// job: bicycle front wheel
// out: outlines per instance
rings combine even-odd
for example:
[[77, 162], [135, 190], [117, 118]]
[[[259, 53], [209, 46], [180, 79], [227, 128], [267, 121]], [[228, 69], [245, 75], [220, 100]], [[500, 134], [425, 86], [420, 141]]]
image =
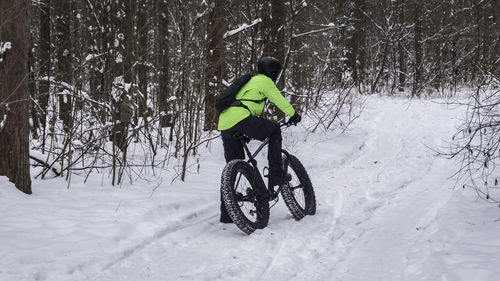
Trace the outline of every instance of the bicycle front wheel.
[[305, 169], [300, 161], [294, 156], [283, 150], [282, 153], [283, 161], [283, 165], [285, 172], [291, 175], [291, 179], [288, 184], [280, 187], [281, 193], [287, 207], [297, 221], [307, 215], [314, 215], [316, 211], [316, 202], [314, 190], [310, 179]]
[[250, 164], [242, 160], [236, 159], [227, 163], [222, 173], [221, 186], [222, 197], [226, 208], [230, 217], [237, 227], [245, 233], [249, 234], [253, 233], [256, 229], [261, 229], [267, 226], [269, 219], [270, 212], [269, 207], [269, 203], [265, 194], [265, 187], [259, 186], [256, 173]]

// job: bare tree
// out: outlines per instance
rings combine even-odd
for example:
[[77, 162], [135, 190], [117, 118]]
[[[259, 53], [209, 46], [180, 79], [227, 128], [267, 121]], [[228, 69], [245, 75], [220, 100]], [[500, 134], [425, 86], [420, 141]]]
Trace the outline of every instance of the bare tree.
[[[403, 93], [418, 96], [474, 84], [481, 80], [485, 67], [495, 74], [499, 68], [490, 68], [498, 61], [499, 31], [497, 22], [499, 7], [498, 1], [467, 0], [463, 1], [419, 1], [414, 0], [380, 1], [359, 0], [339, 1], [311, 0], [272, 1], [254, 0], [231, 1], [221, 0], [141, 0], [63, 1], [44, 0], [31, 2], [36, 8], [31, 25], [33, 51], [30, 67], [32, 74], [29, 78], [34, 93], [31, 113], [33, 148], [42, 152], [44, 158], [37, 162], [45, 168], [41, 175], [83, 172], [89, 175], [98, 169], [113, 169], [114, 183], [119, 183], [129, 174], [143, 174], [133, 169], [147, 163], [151, 170], [172, 165], [179, 168], [179, 178], [185, 178], [191, 157], [197, 157], [197, 148], [215, 134], [217, 117], [212, 105], [225, 80], [231, 80], [247, 72], [255, 72], [255, 63], [262, 56], [275, 56], [283, 62], [285, 68], [277, 84], [300, 112], [317, 122], [309, 130], [345, 129], [357, 115], [357, 93], [362, 92], [394, 93], [397, 88]], [[144, 158], [133, 154], [142, 150]]]
[[29, 119], [28, 66], [28, 55], [30, 47], [30, 30], [31, 0], [4, 0], [0, 5], [0, 125], [0, 174], [8, 177], [10, 181], [14, 182], [18, 189], [28, 194], [32, 194], [29, 161]]
[[[40, 37], [39, 50], [40, 63], [39, 70], [39, 77], [50, 77], [51, 73], [50, 71], [51, 67], [51, 48], [50, 25], [50, 0], [46, 0], [40, 7]], [[42, 131], [42, 152], [45, 152], [46, 129], [47, 121], [47, 110], [49, 99], [50, 83], [50, 79], [43, 79], [39, 84], [38, 91], [39, 89], [38, 102], [40, 113], [40, 120]]]
[[422, 42], [421, 44], [422, 38], [422, 21], [421, 17], [422, 17], [421, 11], [422, 11], [421, 5], [422, 5], [419, 1], [415, 0], [413, 2], [413, 12], [414, 33], [413, 37], [414, 57], [414, 70], [412, 90], [412, 96], [420, 96], [420, 92], [419, 88], [422, 86], [420, 85], [422, 78]]
[[363, 45], [366, 22], [366, 16], [362, 13], [366, 10], [365, 7], [365, 0], [355, 0], [352, 7], [353, 27], [352, 32], [350, 32], [347, 45], [348, 45], [347, 54], [346, 58], [347, 58], [346, 64], [349, 70], [352, 71], [352, 77], [354, 82], [359, 85], [363, 79], [364, 63], [365, 58], [364, 55], [364, 47]]
[[469, 102], [467, 104], [467, 118], [454, 136], [452, 146], [451, 152], [442, 152], [441, 155], [459, 159], [461, 164], [460, 168], [456, 175], [458, 182], [475, 189], [481, 197], [494, 202], [500, 202], [500, 194], [498, 193], [500, 176], [498, 169], [500, 162], [500, 158], [499, 154], [500, 148], [500, 78], [489, 71], [485, 71], [483, 79], [477, 86], [475, 91], [471, 93]]
[[[71, 11], [71, 0], [63, 1], [55, 6], [56, 18], [56, 50], [57, 56], [56, 65], [57, 71], [55, 77], [56, 80], [71, 84], [73, 77], [72, 64], [73, 50], [72, 46], [70, 25], [71, 25], [70, 17]], [[72, 101], [71, 96], [64, 92], [62, 88], [58, 88], [57, 91], [59, 99], [59, 114], [60, 118], [63, 122], [65, 132], [67, 133], [71, 130], [72, 124]]]

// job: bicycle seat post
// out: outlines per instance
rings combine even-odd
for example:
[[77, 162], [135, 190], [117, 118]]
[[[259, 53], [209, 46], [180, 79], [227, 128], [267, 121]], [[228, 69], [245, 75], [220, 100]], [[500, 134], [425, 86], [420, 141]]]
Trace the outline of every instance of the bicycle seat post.
[[255, 158], [265, 146], [269, 143], [270, 139], [269, 137], [267, 138], [266, 138], [256, 150], [253, 154], [253, 155], [251, 156]]
[[255, 167], [257, 167], [257, 162], [255, 158], [255, 155], [253, 155], [248, 147], [247, 143], [248, 143], [250, 139], [245, 139], [247, 138], [244, 137], [240, 138], [241, 141], [244, 149], [249, 158], [248, 162], [250, 163]]

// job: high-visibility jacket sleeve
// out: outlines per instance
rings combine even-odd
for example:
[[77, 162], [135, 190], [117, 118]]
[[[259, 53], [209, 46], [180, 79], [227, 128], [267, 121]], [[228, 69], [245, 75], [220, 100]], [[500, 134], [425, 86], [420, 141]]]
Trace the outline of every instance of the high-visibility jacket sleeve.
[[262, 81], [262, 91], [265, 96], [282, 111], [289, 116], [293, 116], [295, 113], [295, 111], [293, 107], [280, 92], [274, 83], [270, 78], [266, 76]]

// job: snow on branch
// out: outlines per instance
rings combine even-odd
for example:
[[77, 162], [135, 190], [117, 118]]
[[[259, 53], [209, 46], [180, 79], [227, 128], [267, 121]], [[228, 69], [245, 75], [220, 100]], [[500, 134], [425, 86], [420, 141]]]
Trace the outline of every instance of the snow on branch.
[[[91, 98], [88, 93], [82, 90], [77, 91], [75, 87], [65, 82], [55, 80], [54, 77], [41, 77], [35, 80], [38, 81], [47, 81], [62, 87], [66, 89], [68, 91], [63, 91], [59, 93], [59, 95], [63, 95], [72, 96], [89, 102], [107, 109], [111, 111], [111, 107], [109, 105], [102, 102], [97, 101]], [[78, 95], [73, 94], [73, 93], [77, 93], [78, 91]]]
[[292, 35], [292, 39], [293, 39], [304, 36], [316, 33], [327, 31], [333, 29], [338, 28], [338, 26], [336, 26], [333, 24], [329, 24], [326, 28], [315, 30], [310, 31], [298, 34], [296, 34]]
[[61, 174], [60, 170], [61, 170], [60, 166], [55, 162], [58, 160], [51, 162], [53, 163], [49, 163], [49, 157], [45, 155], [38, 151], [33, 150], [29, 150], [29, 158], [33, 160], [47, 169], [52, 171], [56, 176], [60, 176]]
[[223, 39], [225, 39], [237, 34], [250, 28], [263, 21], [262, 20], [261, 18], [257, 18], [259, 19], [255, 19], [251, 24], [246, 24], [246, 23], [235, 29], [228, 31], [224, 34]]

